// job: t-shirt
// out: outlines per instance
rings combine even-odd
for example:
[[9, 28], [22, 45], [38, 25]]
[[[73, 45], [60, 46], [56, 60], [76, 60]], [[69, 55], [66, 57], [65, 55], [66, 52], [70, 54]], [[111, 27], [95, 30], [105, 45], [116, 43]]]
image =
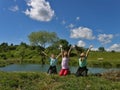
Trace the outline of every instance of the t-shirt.
[[62, 58], [62, 64], [61, 62], [62, 69], [68, 69], [69, 68], [68, 65], [69, 58], [65, 57]]
[[57, 59], [51, 58], [50, 59], [50, 66], [56, 66], [57, 62]]
[[79, 66], [81, 67], [85, 67], [87, 64], [87, 57], [84, 57], [84, 59], [82, 61], [80, 57], [79, 59]]

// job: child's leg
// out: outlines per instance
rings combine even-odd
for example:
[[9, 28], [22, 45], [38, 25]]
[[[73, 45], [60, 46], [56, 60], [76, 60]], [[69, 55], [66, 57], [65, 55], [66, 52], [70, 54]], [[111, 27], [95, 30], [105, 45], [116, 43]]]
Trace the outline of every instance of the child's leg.
[[65, 76], [69, 73], [69, 69], [65, 69], [64, 73], [62, 74]]
[[50, 66], [47, 72], [47, 73], [51, 74], [52, 68], [52, 66]]
[[56, 66], [53, 66], [52, 73], [57, 74], [57, 70]]
[[87, 76], [88, 69], [85, 67], [83, 67], [83, 72], [80, 74], [83, 76]]
[[59, 73], [59, 74], [61, 77], [64, 73], [65, 69], [61, 69]]
[[75, 75], [78, 76], [80, 76], [80, 68], [79, 66]]

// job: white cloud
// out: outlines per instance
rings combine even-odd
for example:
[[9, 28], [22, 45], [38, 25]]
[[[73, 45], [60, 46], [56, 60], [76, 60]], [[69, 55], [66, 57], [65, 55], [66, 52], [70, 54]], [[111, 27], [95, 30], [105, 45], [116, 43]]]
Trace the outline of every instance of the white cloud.
[[93, 48], [90, 50], [94, 51], [98, 51], [98, 48]]
[[79, 42], [78, 40], [77, 46], [81, 47], [85, 47], [86, 43], [84, 41], [80, 40]]
[[19, 10], [19, 7], [16, 5], [11, 7], [10, 6], [9, 10], [15, 12]]
[[71, 34], [70, 37], [73, 38], [81, 38], [91, 40], [96, 38], [94, 37], [91, 29], [84, 27], [79, 27], [71, 30]]
[[76, 17], [76, 20], [80, 20], [80, 17]]
[[120, 51], [120, 44], [114, 44], [111, 46], [110, 47], [109, 49], [106, 50], [110, 51], [114, 50], [115, 51]]
[[72, 28], [76, 25], [73, 24], [70, 24], [66, 27], [71, 28]]
[[31, 8], [26, 9], [25, 14], [29, 16], [31, 18], [35, 20], [48, 22], [49, 21], [53, 18], [54, 14], [54, 10], [52, 10], [50, 5], [49, 2], [48, 2], [44, 0], [28, 0], [27, 5]]
[[103, 44], [105, 44], [110, 43], [113, 37], [113, 35], [111, 34], [99, 34], [98, 36], [98, 40]]

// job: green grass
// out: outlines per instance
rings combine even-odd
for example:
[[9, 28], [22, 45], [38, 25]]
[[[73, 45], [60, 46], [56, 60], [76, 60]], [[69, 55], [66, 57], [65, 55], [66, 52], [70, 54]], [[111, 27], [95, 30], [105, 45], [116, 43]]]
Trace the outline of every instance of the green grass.
[[[90, 52], [88, 59], [88, 63], [90, 67], [91, 66], [96, 67], [94, 66], [101, 67], [115, 67], [120, 68], [120, 52], [114, 52], [116, 53], [108, 52]], [[99, 60], [99, 58], [102, 58], [102, 60]]]
[[84, 77], [75, 77], [74, 75], [70, 75], [61, 77], [58, 75], [49, 75], [45, 73], [29, 72], [11, 72], [13, 73], [7, 72], [0, 72], [0, 90], [119, 90], [120, 88], [120, 81], [115, 82], [113, 81], [108, 80], [101, 77], [92, 76]]
[[[91, 51], [89, 54], [88, 59], [88, 66], [91, 67], [102, 67], [109, 68], [113, 67], [120, 68], [120, 52], [113, 52], [115, 53], [111, 52], [95, 52]], [[34, 63], [39, 64], [43, 63], [41, 61], [41, 57], [40, 55], [35, 53], [36, 52], [32, 53], [28, 52], [22, 61], [22, 63]], [[21, 58], [20, 57], [14, 56], [15, 57], [10, 58], [12, 57], [8, 57], [7, 58], [6, 60], [0, 59], [0, 64], [1, 68], [3, 66], [5, 66], [9, 64], [20, 63], [21, 61], [20, 62]], [[69, 66], [77, 66], [78, 64], [78, 58], [79, 58], [76, 54], [74, 50], [71, 52], [75, 55], [73, 56], [71, 55], [69, 64], [71, 65]], [[61, 58], [59, 58], [58, 63], [60, 66], [61, 62]], [[46, 57], [45, 63], [47, 64], [49, 63]], [[104, 58], [101, 60], [99, 60], [99, 58]], [[9, 54], [7, 55], [9, 56]]]
[[89, 57], [90, 60], [97, 60], [99, 58], [103, 58], [103, 60], [107, 60], [110, 61], [115, 60], [113, 61], [118, 60], [120, 60], [120, 52], [113, 52], [115, 53], [111, 52], [90, 52]]
[[[90, 52], [88, 58], [88, 66], [91, 67], [102, 67], [109, 68], [113, 67], [120, 68], [120, 52], [113, 52], [115, 53], [111, 52]], [[78, 65], [78, 58], [80, 57], [76, 56], [74, 56], [69, 59], [71, 59], [70, 64], [71, 65]], [[100, 60], [98, 59], [103, 58]]]

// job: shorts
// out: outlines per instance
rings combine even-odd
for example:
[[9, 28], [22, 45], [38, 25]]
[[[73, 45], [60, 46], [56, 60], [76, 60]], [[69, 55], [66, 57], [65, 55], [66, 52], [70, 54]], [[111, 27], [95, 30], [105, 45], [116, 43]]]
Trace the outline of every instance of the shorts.
[[56, 66], [50, 66], [47, 72], [47, 73], [52, 74], [52, 73], [57, 74], [57, 71]]
[[76, 76], [87, 76], [88, 69], [85, 67], [87, 66], [83, 67], [79, 67], [76, 73]]
[[70, 74], [70, 73], [69, 69], [61, 69], [59, 73], [60, 76], [65, 76], [69, 74]]

